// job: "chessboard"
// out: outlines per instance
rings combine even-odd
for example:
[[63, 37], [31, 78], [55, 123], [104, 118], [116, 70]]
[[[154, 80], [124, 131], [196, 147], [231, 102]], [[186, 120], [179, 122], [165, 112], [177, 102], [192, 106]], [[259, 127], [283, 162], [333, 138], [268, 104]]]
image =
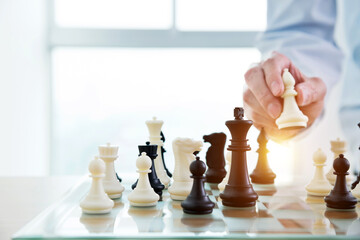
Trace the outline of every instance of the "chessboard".
[[212, 214], [202, 215], [191, 215], [183, 213], [180, 201], [175, 201], [171, 199], [168, 192], [164, 189], [162, 201], [153, 207], [131, 207], [126, 197], [131, 191], [130, 182], [124, 182], [125, 190], [121, 199], [117, 200], [113, 209], [109, 214], [91, 215], [82, 213], [79, 203], [86, 195], [90, 187], [91, 182], [90, 178], [86, 177], [65, 194], [63, 198], [49, 207], [17, 233], [13, 238], [17, 240], [26, 239], [148, 239], [275, 239], [359, 239], [360, 219], [360, 208], [358, 204], [355, 210], [349, 211], [327, 209], [322, 197], [311, 197], [307, 195], [303, 184], [297, 184], [289, 186], [267, 185], [252, 185], [259, 196], [255, 207], [247, 208], [235, 208], [223, 206], [219, 195], [219, 191], [216, 184], [205, 184], [206, 191], [212, 201], [216, 203]]

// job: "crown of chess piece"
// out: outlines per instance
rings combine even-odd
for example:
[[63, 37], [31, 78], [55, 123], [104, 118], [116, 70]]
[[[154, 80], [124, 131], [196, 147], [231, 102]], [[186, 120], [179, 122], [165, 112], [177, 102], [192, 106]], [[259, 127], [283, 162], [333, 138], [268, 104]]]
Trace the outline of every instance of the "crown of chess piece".
[[[168, 175], [169, 178], [173, 177], [172, 176], [172, 174], [168, 169], [165, 162], [164, 154], [166, 151], [164, 147], [162, 145], [161, 147], [161, 154], [164, 167], [165, 170], [167, 175]], [[161, 141], [162, 141], [164, 145], [165, 141], [165, 137], [162, 131], [160, 133], [161, 137]]]
[[90, 177], [92, 178], [92, 183], [89, 191], [86, 197], [80, 202], [80, 206], [83, 212], [89, 214], [103, 214], [108, 213], [113, 209], [114, 203], [105, 192], [102, 181], [105, 175], [105, 163], [96, 157], [89, 163], [89, 172], [91, 173]]
[[206, 154], [206, 164], [208, 168], [205, 175], [206, 177], [206, 182], [213, 183], [219, 183], [222, 181], [226, 174], [225, 165], [224, 153], [224, 149], [226, 141], [226, 137], [225, 133], [214, 133], [212, 134], [203, 136], [204, 142], [208, 142], [212, 145], [208, 148], [208, 150]]
[[267, 157], [267, 153], [269, 152], [266, 146], [267, 146], [268, 138], [263, 128], [262, 128], [259, 135], [257, 139], [257, 141], [259, 144], [259, 149], [258, 147], [257, 153], [259, 154], [257, 164], [255, 168], [251, 174], [250, 175], [252, 183], [261, 184], [273, 184], [276, 177], [276, 175], [272, 170], [269, 165]]
[[110, 143], [105, 144], [107, 145], [102, 145], [98, 147], [99, 154], [99, 158], [103, 160], [105, 163], [105, 176], [103, 180], [103, 184], [105, 191], [111, 199], [116, 199], [121, 197], [124, 190], [124, 188], [117, 178], [114, 166], [114, 162], [118, 157], [118, 146], [111, 145]]
[[205, 191], [204, 187], [204, 183], [205, 177], [203, 176], [206, 170], [206, 166], [204, 162], [199, 159], [201, 158], [197, 157], [195, 158], [197, 159], [190, 164], [190, 171], [192, 175], [191, 178], [193, 178], [193, 183], [192, 188], [190, 193], [185, 200], [181, 202], [181, 206], [184, 212], [190, 214], [208, 214], [212, 213], [212, 211], [215, 205], [209, 198]]
[[137, 172], [139, 173], [139, 176], [136, 188], [127, 196], [131, 206], [144, 207], [155, 206], [160, 198], [159, 196], [150, 185], [148, 174], [151, 170], [150, 170], [152, 163], [151, 158], [146, 155], [146, 152], [142, 152], [140, 156], [136, 161]]
[[158, 155], [154, 161], [155, 165], [155, 169], [158, 177], [163, 185], [164, 185], [167, 189], [170, 183], [170, 179], [167, 174], [163, 163], [161, 151], [161, 147], [163, 146], [163, 143], [161, 139], [161, 128], [163, 124], [163, 121], [159, 120], [155, 117], [154, 116], [152, 120], [145, 121], [148, 128], [149, 133], [149, 137], [151, 144], [159, 146], [158, 147], [157, 151], [157, 155]]
[[334, 174], [337, 176], [334, 187], [331, 191], [329, 195], [325, 197], [325, 201], [327, 205], [327, 207], [337, 209], [354, 209], [357, 202], [357, 200], [351, 193], [347, 188], [346, 181], [346, 176], [350, 167], [349, 161], [345, 158], [343, 154], [340, 154], [338, 158], [334, 160], [333, 167], [335, 171]]
[[175, 138], [172, 143], [175, 160], [175, 167], [173, 173], [173, 184], [169, 187], [168, 191], [170, 194], [171, 199], [176, 200], [185, 200], [188, 195], [190, 194], [192, 186], [193, 180], [190, 176], [190, 172], [189, 167], [191, 162], [195, 160], [194, 151], [200, 151], [203, 145], [202, 141], [197, 141], [190, 138]]
[[[152, 162], [150, 170], [151, 170], [148, 174], [148, 176], [150, 183], [151, 186], [159, 196], [161, 200], [163, 189], [164, 191], [164, 186], [158, 178], [156, 173], [154, 164], [154, 160], [157, 156], [157, 145], [150, 145], [150, 142], [146, 142], [146, 145], [140, 145], [138, 146], [139, 152], [139, 156], [141, 156], [141, 153], [144, 152], [146, 153], [149, 158], [150, 156], [150, 158]], [[138, 180], [132, 185], [132, 189], [135, 189], [137, 184]]]
[[285, 90], [282, 96], [283, 100], [283, 109], [280, 118], [276, 119], [276, 123], [279, 129], [290, 128], [302, 128], [307, 126], [308, 117], [303, 114], [299, 108], [296, 102], [295, 96], [297, 96], [297, 93], [294, 88], [296, 82], [295, 80], [287, 68], [285, 68], [282, 77], [283, 82], [285, 86]]
[[218, 188], [220, 192], [224, 192], [223, 191], [225, 187], [228, 182], [230, 173], [231, 165], [231, 151], [227, 151], [226, 156], [227, 167], [227, 171], [226, 175], [222, 181], [222, 182], [218, 184]]
[[324, 173], [323, 172], [323, 168], [326, 164], [325, 165], [326, 160], [326, 156], [324, 152], [319, 148], [313, 155], [313, 160], [315, 168], [316, 167], [314, 176], [310, 183], [306, 186], [306, 190], [308, 194], [316, 196], [325, 196], [329, 194], [332, 188], [331, 184], [328, 181], [325, 177]]
[[231, 145], [229, 145], [228, 150], [232, 152], [232, 156], [230, 174], [228, 183], [225, 187], [224, 191], [220, 195], [222, 202], [224, 206], [237, 207], [250, 207], [255, 206], [258, 196], [250, 183], [247, 167], [246, 152], [251, 149], [247, 142], [246, 136], [249, 129], [252, 125], [252, 121], [243, 119], [244, 115], [244, 108], [234, 108], [234, 115], [235, 119], [227, 121], [226, 125], [229, 129], [232, 137], [231, 141]]

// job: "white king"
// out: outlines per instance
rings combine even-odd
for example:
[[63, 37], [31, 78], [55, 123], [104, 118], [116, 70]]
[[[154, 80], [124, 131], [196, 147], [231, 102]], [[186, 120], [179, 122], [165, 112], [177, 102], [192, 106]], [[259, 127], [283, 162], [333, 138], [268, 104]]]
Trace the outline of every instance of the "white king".
[[155, 119], [157, 118], [155, 117], [154, 116], [152, 120], [145, 121], [148, 128], [150, 136], [149, 137], [150, 143], [158, 146], [157, 151], [158, 155], [154, 161], [155, 169], [157, 175], [161, 182], [165, 187], [166, 188], [169, 186], [170, 182], [170, 178], [167, 176], [162, 159], [161, 148], [163, 145], [163, 143], [161, 139], [161, 128], [163, 124], [163, 121]]
[[98, 147], [99, 154], [99, 158], [103, 160], [105, 163], [105, 176], [103, 180], [103, 184], [105, 192], [107, 193], [110, 198], [114, 199], [119, 198], [122, 196], [122, 192], [124, 191], [124, 188], [117, 178], [114, 166], [114, 162], [118, 157], [118, 146], [110, 145], [112, 144], [108, 143], [104, 145]]

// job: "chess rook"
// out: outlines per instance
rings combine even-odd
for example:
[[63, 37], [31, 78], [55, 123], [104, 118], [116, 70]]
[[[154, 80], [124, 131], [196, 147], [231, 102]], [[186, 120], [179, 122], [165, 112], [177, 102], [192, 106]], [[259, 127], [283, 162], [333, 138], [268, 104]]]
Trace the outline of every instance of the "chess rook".
[[334, 160], [333, 167], [335, 171], [334, 173], [337, 177], [336, 178], [335, 184], [333, 189], [328, 196], [325, 197], [325, 200], [327, 207], [337, 209], [354, 209], [357, 202], [357, 200], [351, 193], [347, 188], [346, 181], [346, 176], [350, 167], [349, 161], [345, 158], [343, 154], [340, 154], [338, 158]]
[[108, 213], [113, 209], [114, 203], [108, 196], [105, 192], [102, 181], [105, 175], [105, 165], [103, 161], [96, 157], [89, 163], [89, 171], [91, 174], [92, 181], [90, 189], [86, 197], [80, 202], [80, 206], [83, 212], [89, 214], [103, 214]]
[[229, 129], [232, 137], [231, 141], [231, 145], [229, 145], [228, 150], [232, 152], [232, 156], [230, 174], [228, 183], [225, 187], [224, 191], [220, 195], [222, 202], [224, 206], [239, 207], [251, 207], [255, 205], [258, 198], [257, 194], [250, 183], [247, 166], [246, 151], [249, 151], [251, 149], [247, 142], [246, 136], [249, 129], [252, 125], [252, 120], [243, 120], [244, 114], [244, 108], [234, 108], [234, 115], [235, 119], [227, 121], [226, 125]]
[[307, 127], [308, 117], [303, 114], [297, 105], [295, 97], [297, 93], [294, 88], [296, 82], [295, 80], [287, 68], [285, 68], [282, 77], [285, 86], [285, 90], [282, 96], [283, 100], [283, 109], [280, 118], [276, 119], [276, 123], [279, 129], [290, 128], [298, 128]]
[[107, 143], [107, 145], [103, 145], [98, 147], [99, 154], [99, 158], [103, 160], [105, 163], [106, 170], [105, 172], [105, 176], [103, 180], [103, 184], [105, 191], [109, 196], [112, 199], [116, 199], [121, 197], [124, 190], [124, 188], [122, 184], [118, 181], [115, 170], [114, 165], [114, 161], [118, 158], [117, 153], [118, 155], [118, 146], [111, 145], [110, 143]]
[[257, 139], [258, 144], [259, 142], [259, 147], [257, 151], [258, 155], [259, 153], [257, 164], [255, 168], [251, 174], [250, 175], [252, 182], [252, 183], [261, 184], [273, 184], [276, 177], [276, 175], [272, 170], [269, 165], [267, 157], [268, 149], [266, 148], [268, 140], [268, 139], [265, 132], [263, 128], [262, 128], [259, 135]]
[[214, 133], [212, 134], [203, 136], [204, 142], [208, 142], [212, 145], [208, 148], [208, 150], [206, 154], [206, 163], [208, 167], [208, 168], [205, 175], [206, 177], [206, 182], [213, 183], [219, 183], [222, 181], [226, 174], [225, 165], [224, 153], [224, 149], [226, 141], [226, 135], [223, 133]]
[[156, 145], [158, 146], [157, 153], [158, 155], [154, 162], [155, 164], [155, 168], [157, 175], [161, 182], [165, 187], [166, 188], [168, 187], [170, 183], [170, 179], [167, 174], [165, 170], [162, 158], [161, 149], [163, 145], [163, 143], [161, 139], [161, 128], [163, 124], [163, 121], [155, 119], [157, 118], [155, 117], [154, 116], [152, 120], [145, 121], [148, 128], [150, 136], [149, 135], [150, 142], [152, 145]]
[[184, 212], [190, 214], [208, 214], [212, 213], [212, 211], [215, 205], [209, 198], [205, 191], [204, 186], [204, 182], [205, 178], [203, 175], [206, 170], [206, 165], [201, 161], [199, 157], [195, 157], [197, 159], [190, 164], [190, 171], [192, 175], [191, 178], [193, 178], [193, 185], [190, 193], [185, 200], [181, 202], [181, 206]]

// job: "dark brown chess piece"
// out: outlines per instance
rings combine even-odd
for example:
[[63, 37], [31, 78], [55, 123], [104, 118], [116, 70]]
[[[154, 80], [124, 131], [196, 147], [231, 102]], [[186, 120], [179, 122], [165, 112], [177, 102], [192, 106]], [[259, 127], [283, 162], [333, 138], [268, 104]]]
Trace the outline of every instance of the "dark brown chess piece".
[[249, 129], [252, 125], [252, 121], [243, 119], [244, 115], [244, 108], [234, 108], [234, 115], [235, 119], [227, 121], [226, 124], [230, 131], [232, 136], [231, 143], [227, 149], [232, 152], [232, 157], [230, 173], [228, 184], [225, 187], [224, 191], [220, 195], [222, 202], [224, 206], [239, 207], [251, 207], [255, 205], [258, 198], [257, 194], [250, 183], [248, 173], [246, 155], [246, 151], [249, 151], [251, 149], [247, 142], [246, 136]]
[[[172, 174], [168, 169], [165, 162], [164, 158], [164, 154], [166, 151], [164, 147], [162, 145], [161, 147], [161, 152], [162, 160], [164, 167], [165, 170], [167, 175], [171, 178], [172, 176]], [[165, 137], [162, 131], [160, 132], [161, 138], [161, 142], [162, 140], [164, 144], [165, 142]]]
[[190, 164], [190, 171], [192, 174], [191, 178], [193, 178], [193, 185], [190, 193], [185, 200], [181, 202], [181, 206], [184, 212], [190, 214], [208, 214], [212, 213], [212, 211], [215, 205], [209, 198], [206, 193], [204, 187], [204, 181], [205, 177], [203, 176], [206, 170], [206, 166], [204, 162], [199, 159], [201, 158], [197, 157], [195, 158], [197, 159]]
[[203, 136], [204, 142], [209, 142], [211, 145], [208, 150], [206, 154], [206, 163], [208, 167], [208, 168], [205, 175], [206, 177], [206, 182], [213, 183], [220, 183], [226, 175], [225, 165], [224, 150], [225, 145], [226, 141], [226, 137], [225, 133], [214, 133], [212, 134]]
[[[358, 186], [356, 185], [359, 184], [360, 180], [360, 171], [359, 173], [358, 171], [356, 180], [352, 183], [351, 188], [352, 190], [356, 188], [354, 187]], [[358, 126], [360, 129], [360, 123], [359, 121]], [[359, 149], [360, 151], [360, 146]]]
[[276, 175], [271, 169], [268, 163], [267, 154], [269, 152], [267, 148], [266, 148], [268, 140], [268, 139], [265, 132], [263, 128], [262, 128], [259, 135], [257, 139], [258, 144], [259, 142], [259, 147], [257, 151], [259, 155], [258, 157], [258, 161], [256, 166], [252, 173], [250, 175], [252, 182], [252, 183], [261, 184], [273, 184], [275, 179]]
[[[151, 172], [148, 173], [148, 175], [149, 181], [151, 186], [159, 196], [161, 200], [162, 194], [162, 192], [165, 187], [158, 178], [156, 172], [154, 162], [154, 160], [157, 156], [157, 145], [150, 145], [150, 142], [146, 142], [146, 145], [140, 145], [138, 146], [139, 152], [139, 156], [140, 156], [142, 152], [146, 152], [147, 156], [149, 156], [152, 162], [151, 169], [150, 167]], [[132, 185], [132, 189], [135, 189], [137, 185], [138, 180]]]
[[345, 158], [343, 154], [340, 154], [338, 158], [335, 159], [333, 163], [333, 167], [335, 171], [334, 174], [337, 175], [336, 178], [335, 184], [333, 189], [328, 196], [325, 197], [325, 201], [327, 205], [327, 207], [337, 209], [354, 209], [357, 202], [357, 200], [351, 193], [348, 189], [346, 183], [346, 177], [349, 173], [348, 172], [350, 165], [349, 161]]

